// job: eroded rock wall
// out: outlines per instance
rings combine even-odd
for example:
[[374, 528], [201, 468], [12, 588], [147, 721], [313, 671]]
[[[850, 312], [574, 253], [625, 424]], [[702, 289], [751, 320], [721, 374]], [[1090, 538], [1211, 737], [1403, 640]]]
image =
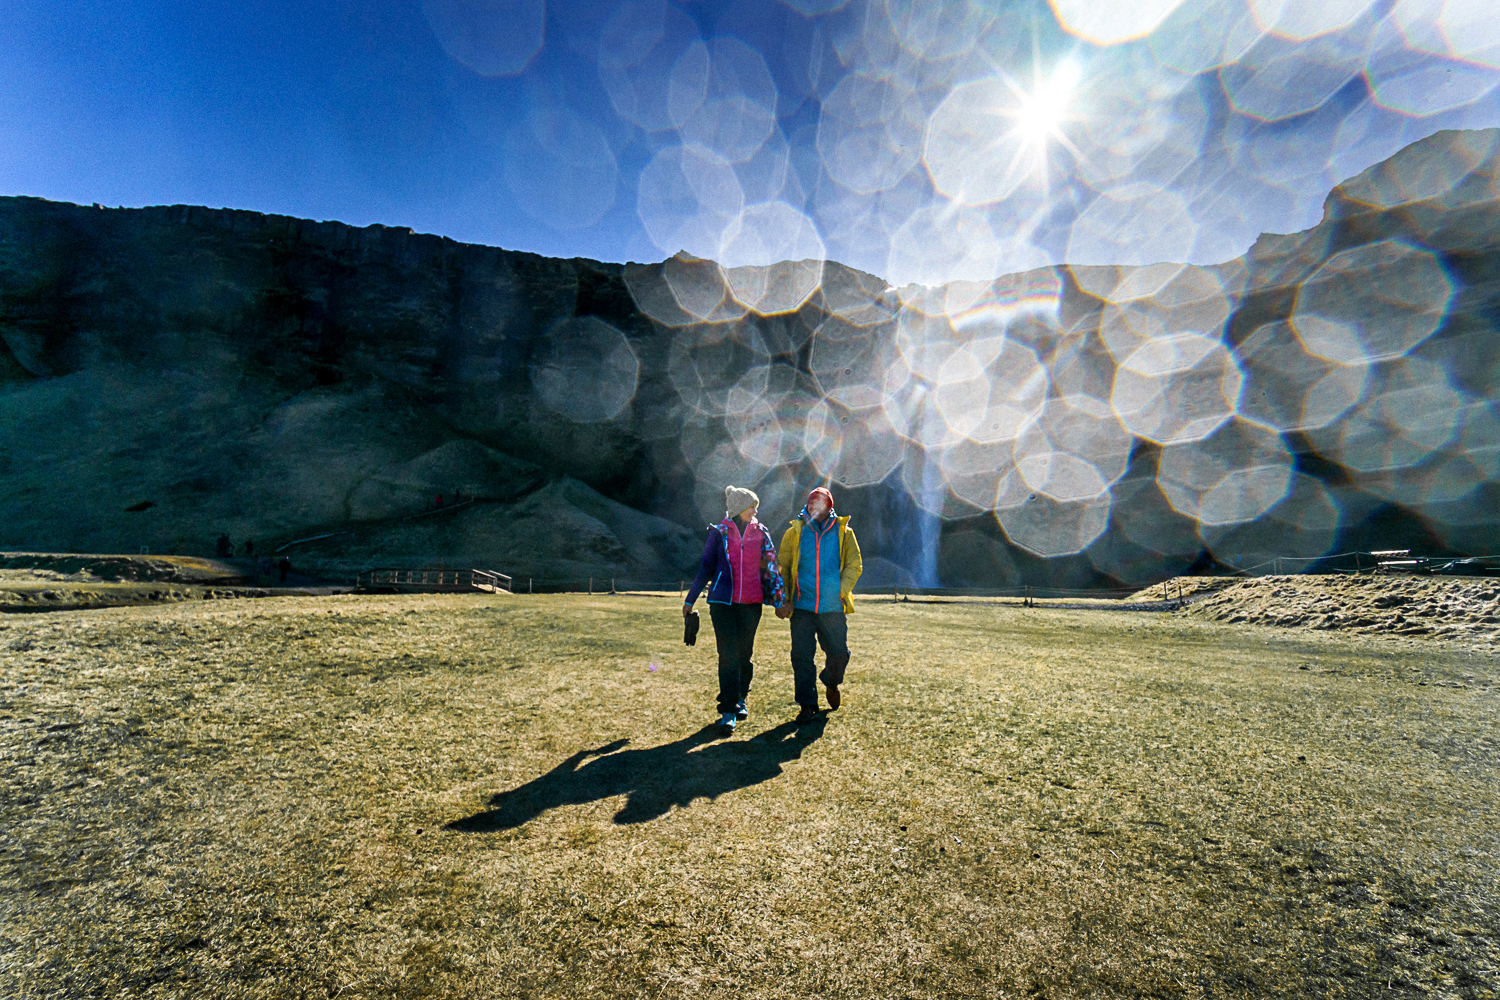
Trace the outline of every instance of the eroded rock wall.
[[[397, 230], [183, 206], [127, 210], [0, 198], [0, 549], [210, 553], [220, 532], [268, 548], [322, 534], [294, 552], [342, 572], [361, 562], [477, 561], [538, 578], [618, 577], [668, 582], [689, 571], [725, 483], [755, 486], [768, 524], [785, 524], [811, 485], [829, 481], [861, 532], [871, 583], [1078, 586], [1147, 582], [1206, 559], [1246, 567], [1267, 556], [1318, 558], [1347, 546], [1497, 551], [1500, 253], [1496, 132], [1433, 135], [1331, 192], [1322, 224], [1304, 233], [1263, 237], [1244, 258], [1214, 267], [1061, 267], [935, 289], [897, 288], [829, 261], [730, 270], [684, 256], [651, 266], [550, 259]], [[470, 505], [425, 518], [440, 493], [451, 507], [456, 490]]]

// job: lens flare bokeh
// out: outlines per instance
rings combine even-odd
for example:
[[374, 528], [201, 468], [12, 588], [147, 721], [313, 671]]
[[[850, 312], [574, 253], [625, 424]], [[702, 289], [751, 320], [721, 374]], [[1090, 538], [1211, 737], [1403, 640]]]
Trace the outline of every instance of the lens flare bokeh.
[[[944, 522], [986, 517], [1016, 547], [1038, 557], [1077, 557], [1112, 579], [1142, 579], [1203, 553], [1241, 565], [1276, 556], [1316, 559], [1384, 504], [1414, 515], [1437, 544], [1487, 547], [1482, 508], [1495, 495], [1500, 426], [1492, 399], [1500, 372], [1484, 276], [1463, 255], [1494, 250], [1500, 73], [1500, 21], [1472, 0], [1340, 0], [1316, 5], [1265, 0], [921, 4], [903, 0], [784, 0], [777, 18], [713, 14], [660, 0], [631, 0], [608, 7], [592, 49], [613, 120], [588, 121], [565, 103], [516, 125], [512, 155], [547, 164], [556, 189], [519, 168], [510, 186], [527, 211], [566, 230], [610, 212], [616, 172], [660, 264], [625, 266], [630, 297], [670, 345], [661, 361], [672, 416], [653, 416], [653, 440], [675, 440], [703, 514], [713, 515], [723, 483], [738, 482], [789, 508], [814, 483], [872, 491], [925, 525], [876, 554], [912, 581], [936, 583], [930, 552]], [[570, 325], [532, 375], [541, 403], [579, 423], [629, 419], [637, 377], [634, 337]], [[524, 58], [526, 38], [508, 39], [491, 55], [455, 44], [452, 57], [484, 73]], [[439, 36], [475, 5], [428, 4]]]

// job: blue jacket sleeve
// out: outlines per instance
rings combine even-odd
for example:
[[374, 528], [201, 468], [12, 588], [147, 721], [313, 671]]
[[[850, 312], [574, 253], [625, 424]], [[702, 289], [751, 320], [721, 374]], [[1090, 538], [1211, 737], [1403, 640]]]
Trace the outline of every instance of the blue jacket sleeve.
[[713, 574], [719, 560], [720, 548], [717, 543], [719, 539], [718, 533], [711, 528], [707, 531], [707, 536], [699, 570], [685, 598], [685, 604], [690, 605], [694, 604]]
[[763, 602], [779, 609], [785, 604], [785, 588], [774, 545], [768, 531], [763, 531], [763, 555], [768, 564], [762, 572]]

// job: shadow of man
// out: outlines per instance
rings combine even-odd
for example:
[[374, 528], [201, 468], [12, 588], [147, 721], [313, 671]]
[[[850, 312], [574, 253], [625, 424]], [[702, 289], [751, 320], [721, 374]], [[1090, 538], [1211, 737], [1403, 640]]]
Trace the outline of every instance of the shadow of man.
[[513, 829], [556, 807], [627, 795], [626, 803], [613, 818], [616, 824], [645, 822], [665, 814], [674, 804], [685, 808], [696, 798], [710, 798], [780, 776], [783, 764], [799, 758], [804, 748], [822, 736], [827, 720], [822, 716], [800, 728], [789, 721], [745, 741], [717, 742], [718, 726], [710, 725], [682, 739], [647, 749], [621, 750], [629, 741], [624, 738], [594, 749], [579, 751], [545, 774], [525, 784], [491, 797], [488, 810], [446, 824], [445, 829], [464, 832], [481, 832]]

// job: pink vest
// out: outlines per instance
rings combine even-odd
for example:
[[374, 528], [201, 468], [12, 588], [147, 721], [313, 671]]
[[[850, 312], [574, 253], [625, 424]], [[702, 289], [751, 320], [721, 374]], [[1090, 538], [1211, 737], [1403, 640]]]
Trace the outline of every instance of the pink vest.
[[759, 604], [763, 602], [763, 593], [761, 583], [761, 563], [763, 547], [763, 529], [758, 520], [751, 520], [742, 536], [733, 518], [727, 520], [728, 528], [727, 546], [733, 581], [731, 599], [733, 603]]

